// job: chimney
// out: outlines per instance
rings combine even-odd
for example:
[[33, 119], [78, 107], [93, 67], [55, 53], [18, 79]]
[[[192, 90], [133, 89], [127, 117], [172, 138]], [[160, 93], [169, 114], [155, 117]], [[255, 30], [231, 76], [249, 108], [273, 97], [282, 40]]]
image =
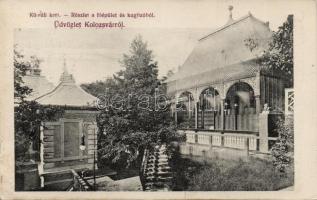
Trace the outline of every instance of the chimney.
[[231, 5], [228, 6], [229, 14], [229, 18], [226, 24], [227, 25], [228, 25], [234, 22], [232, 15], [233, 6]]
[[265, 22], [265, 24], [268, 28], [269, 26], [269, 21]]
[[228, 6], [229, 14], [229, 20], [233, 20], [232, 15], [233, 6], [231, 5]]
[[31, 62], [29, 68], [27, 70], [27, 75], [36, 76], [40, 76], [41, 74], [41, 70], [39, 66], [40, 64], [40, 62]]

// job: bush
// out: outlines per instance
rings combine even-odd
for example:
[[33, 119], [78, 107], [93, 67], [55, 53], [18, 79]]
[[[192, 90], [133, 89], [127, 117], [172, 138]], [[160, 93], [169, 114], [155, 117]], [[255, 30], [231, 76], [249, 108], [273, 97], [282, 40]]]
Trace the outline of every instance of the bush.
[[283, 120], [279, 120], [277, 126], [278, 126], [276, 131], [277, 131], [279, 135], [277, 140], [272, 149], [273, 163], [275, 167], [275, 168], [281, 172], [285, 172], [289, 167], [293, 165], [294, 145], [294, 128], [293, 117], [287, 117], [285, 121]]

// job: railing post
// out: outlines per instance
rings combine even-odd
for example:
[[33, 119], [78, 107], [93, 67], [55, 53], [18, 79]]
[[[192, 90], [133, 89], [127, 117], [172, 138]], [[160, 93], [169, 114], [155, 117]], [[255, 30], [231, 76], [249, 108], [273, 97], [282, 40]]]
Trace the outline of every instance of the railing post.
[[206, 150], [202, 150], [202, 155], [204, 159], [205, 161], [206, 159]]
[[263, 153], [268, 153], [269, 149], [268, 142], [268, 118], [269, 114], [267, 113], [262, 112], [259, 116], [259, 151]]
[[250, 140], [249, 142], [249, 138], [248, 136], [245, 140], [245, 148], [247, 158], [249, 155], [249, 147], [250, 145], [249, 144]]
[[193, 147], [191, 146], [189, 146], [189, 155], [192, 156], [193, 156]]

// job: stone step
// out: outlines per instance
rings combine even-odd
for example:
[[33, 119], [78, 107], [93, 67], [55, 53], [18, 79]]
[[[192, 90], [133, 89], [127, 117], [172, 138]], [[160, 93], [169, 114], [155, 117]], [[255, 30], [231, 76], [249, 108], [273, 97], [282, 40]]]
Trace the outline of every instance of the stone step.
[[68, 170], [66, 171], [57, 172], [47, 173], [42, 175], [44, 178], [44, 189], [48, 191], [61, 191], [66, 190], [69, 186], [73, 184], [73, 175], [70, 170]]
[[48, 182], [52, 182], [60, 180], [72, 179], [73, 177], [73, 176], [70, 170], [66, 170], [68, 171], [64, 171], [48, 173], [43, 174], [44, 180], [45, 185]]
[[144, 175], [144, 190], [147, 191], [163, 191], [170, 190], [170, 187], [172, 179], [173, 179], [172, 174], [171, 168], [169, 165], [169, 157], [166, 150], [166, 145], [162, 145], [160, 146], [156, 146], [153, 152], [151, 152], [147, 155], [149, 155], [145, 161], [144, 166], [143, 177]]

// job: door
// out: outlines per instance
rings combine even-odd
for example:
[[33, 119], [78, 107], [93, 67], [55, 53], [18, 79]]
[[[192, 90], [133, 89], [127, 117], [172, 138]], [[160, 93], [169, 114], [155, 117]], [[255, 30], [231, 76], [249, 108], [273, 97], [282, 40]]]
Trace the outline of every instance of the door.
[[[56, 122], [45, 122], [46, 129], [44, 129], [44, 159], [47, 161], [53, 161], [51, 162], [59, 161], [63, 161], [80, 159], [86, 154], [80, 150], [80, 143], [83, 136], [85, 140], [87, 139], [86, 135], [83, 131], [83, 120], [79, 119], [66, 119], [62, 118]], [[84, 142], [87, 144], [87, 141]]]
[[64, 156], [65, 158], [70, 157], [79, 156], [79, 151], [80, 151], [79, 147], [80, 141], [80, 137], [79, 122], [65, 122], [64, 125]]

